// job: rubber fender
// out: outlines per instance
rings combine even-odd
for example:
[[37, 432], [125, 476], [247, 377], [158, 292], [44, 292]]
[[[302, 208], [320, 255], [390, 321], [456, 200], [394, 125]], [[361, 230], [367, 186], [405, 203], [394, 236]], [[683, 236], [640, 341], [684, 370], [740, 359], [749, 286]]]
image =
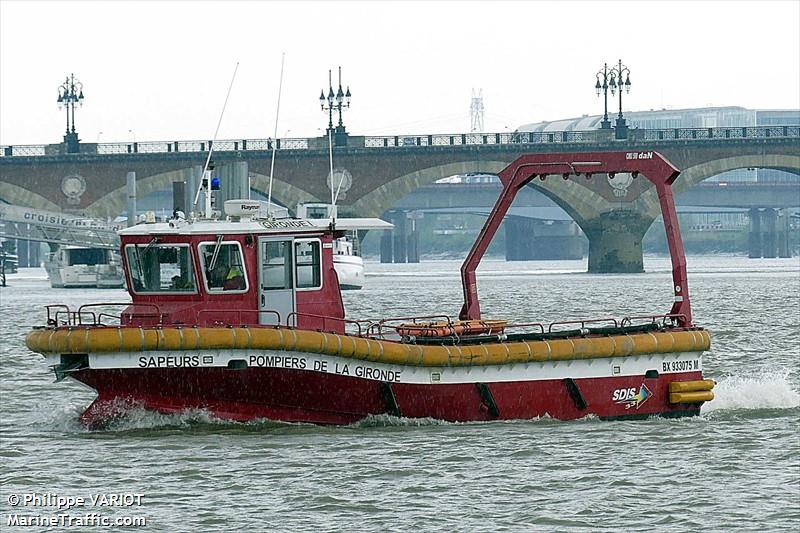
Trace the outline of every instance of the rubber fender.
[[26, 336], [26, 344], [32, 351], [44, 354], [94, 353], [228, 349], [251, 350], [281, 350], [324, 354], [378, 362], [416, 366], [472, 366], [574, 360], [574, 359], [620, 357], [679, 351], [693, 352], [707, 350], [710, 345], [710, 336], [705, 330], [666, 332], [611, 336], [511, 342], [493, 342], [471, 345], [415, 345], [377, 339], [367, 339], [353, 336], [285, 328], [259, 327], [255, 328], [137, 327], [77, 327], [53, 329], [35, 329]]
[[704, 380], [684, 381], [674, 381], [669, 383], [669, 392], [672, 393], [686, 392], [703, 391], [709, 391], [713, 389], [716, 383], [713, 380], [708, 379]]
[[669, 400], [671, 404], [684, 403], [701, 403], [713, 400], [715, 394], [710, 390], [704, 390], [706, 391], [678, 392], [670, 393]]
[[647, 333], [643, 334], [631, 335], [630, 337], [633, 342], [633, 348], [630, 354], [638, 355], [657, 352], [658, 344], [658, 339], [654, 333]]

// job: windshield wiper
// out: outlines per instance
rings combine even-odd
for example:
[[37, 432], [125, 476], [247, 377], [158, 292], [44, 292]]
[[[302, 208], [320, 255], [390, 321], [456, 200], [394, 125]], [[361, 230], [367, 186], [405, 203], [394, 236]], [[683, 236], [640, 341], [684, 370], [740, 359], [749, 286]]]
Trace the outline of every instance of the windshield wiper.
[[223, 235], [218, 235], [213, 252], [209, 268], [210, 271], [213, 271], [216, 264], [221, 246], [222, 238], [223, 240]]
[[139, 280], [143, 284], [144, 280], [143, 269], [141, 263], [141, 258], [139, 250], [139, 245], [134, 244], [134, 247], [136, 270]]
[[134, 247], [136, 262], [136, 270], [139, 275], [139, 279], [144, 285], [144, 277], [141, 259], [141, 255], [147, 253], [149, 249], [159, 241], [159, 237], [154, 237], [148, 244], [141, 253], [139, 252], [140, 245], [136, 244], [135, 243]]

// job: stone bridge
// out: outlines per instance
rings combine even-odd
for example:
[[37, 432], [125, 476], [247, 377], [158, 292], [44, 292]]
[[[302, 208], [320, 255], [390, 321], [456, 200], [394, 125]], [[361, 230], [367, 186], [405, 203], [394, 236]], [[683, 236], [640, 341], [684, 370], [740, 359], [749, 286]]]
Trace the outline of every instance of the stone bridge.
[[[672, 130], [631, 130], [628, 139], [614, 140], [610, 131], [539, 133], [432, 135], [401, 137], [350, 137], [346, 147], [334, 147], [334, 171], [346, 174], [339, 201], [342, 213], [378, 217], [412, 190], [452, 175], [476, 172], [496, 173], [524, 153], [595, 151], [610, 150], [636, 152], [658, 151], [683, 172], [673, 188], [676, 194], [714, 175], [740, 168], [768, 168], [800, 173], [800, 126], [761, 127]], [[3, 147], [0, 162], [0, 201], [42, 209], [81, 212], [98, 217], [115, 216], [126, 209], [126, 173], [135, 171], [138, 196], [170, 188], [176, 182], [196, 183], [210, 142], [129, 144], [125, 145], [83, 145], [80, 154], [65, 154], [58, 144], [47, 147]], [[573, 217], [589, 239], [589, 272], [642, 271], [641, 237], [660, 212], [654, 188], [645, 180], [612, 180], [602, 175], [584, 181], [549, 179], [532, 183]], [[277, 141], [273, 189], [275, 200], [291, 208], [300, 201], [330, 201], [330, 191], [326, 182], [329, 172], [327, 138]], [[266, 192], [271, 161], [271, 141], [217, 141], [213, 157], [222, 182], [246, 183], [248, 175], [252, 189]]]

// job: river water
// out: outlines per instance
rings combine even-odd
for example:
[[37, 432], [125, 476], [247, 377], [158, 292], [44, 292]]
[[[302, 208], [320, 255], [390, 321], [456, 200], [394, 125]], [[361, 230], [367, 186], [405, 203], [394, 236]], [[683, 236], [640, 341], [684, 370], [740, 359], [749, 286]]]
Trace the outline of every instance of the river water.
[[[89, 432], [76, 423], [79, 413], [92, 399], [94, 393], [71, 381], [56, 384], [42, 358], [26, 350], [23, 339], [30, 326], [43, 323], [43, 304], [128, 300], [125, 291], [50, 289], [43, 270], [29, 268], [9, 277], [10, 287], [0, 289], [0, 465], [0, 528], [9, 531], [109, 530], [105, 528], [7, 527], [10, 516], [100, 513], [112, 517], [144, 516], [147, 526], [125, 530], [160, 531], [566, 531], [710, 531], [798, 530], [800, 516], [800, 260], [750, 260], [742, 257], [694, 256], [687, 261], [696, 323], [712, 330], [712, 348], [704, 360], [706, 376], [717, 380], [716, 397], [697, 418], [607, 422], [591, 419], [569, 422], [549, 420], [458, 424], [378, 417], [344, 428], [262, 422], [242, 424], [217, 421], [200, 411], [171, 417], [135, 410], [108, 430]], [[669, 259], [645, 257], [646, 275], [587, 275], [584, 262], [483, 262], [478, 279], [484, 317], [539, 320], [664, 313], [671, 302]], [[411, 265], [367, 264], [368, 276], [364, 290], [344, 293], [349, 317], [398, 316], [459, 312], [461, 294], [457, 261], [437, 261]], [[138, 505], [90, 505], [93, 494], [144, 494]], [[34, 499], [33, 494], [87, 499], [84, 505], [64, 511]], [[16, 495], [23, 503], [10, 506]]]

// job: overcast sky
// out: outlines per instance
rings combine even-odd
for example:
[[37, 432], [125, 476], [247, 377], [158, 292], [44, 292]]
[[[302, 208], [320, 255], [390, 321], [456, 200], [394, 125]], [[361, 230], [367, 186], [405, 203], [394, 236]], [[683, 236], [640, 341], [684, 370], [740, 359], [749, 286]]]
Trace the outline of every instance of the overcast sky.
[[526, 123], [602, 113], [602, 100], [594, 95], [595, 74], [603, 64], [621, 58], [631, 71], [632, 91], [622, 99], [624, 110], [735, 105], [751, 108], [800, 108], [800, 1], [669, 2], [522, 2], [455, 1], [443, 2], [220, 2], [214, 1], [56, 2], [0, 0], [0, 144], [39, 144], [60, 142], [66, 125], [65, 112], [57, 110], [57, 88], [72, 71], [84, 84], [85, 104], [77, 113], [77, 129], [84, 142], [211, 139], [237, 60], [239, 65], [219, 139], [273, 137], [281, 58], [286, 53], [278, 137], [320, 136], [328, 118], [319, 108], [319, 90], [328, 88], [328, 69], [343, 68], [343, 82], [352, 91], [352, 107], [343, 114], [349, 133], [363, 135], [449, 133], [469, 131], [471, 90], [482, 89], [486, 131], [505, 131]]

